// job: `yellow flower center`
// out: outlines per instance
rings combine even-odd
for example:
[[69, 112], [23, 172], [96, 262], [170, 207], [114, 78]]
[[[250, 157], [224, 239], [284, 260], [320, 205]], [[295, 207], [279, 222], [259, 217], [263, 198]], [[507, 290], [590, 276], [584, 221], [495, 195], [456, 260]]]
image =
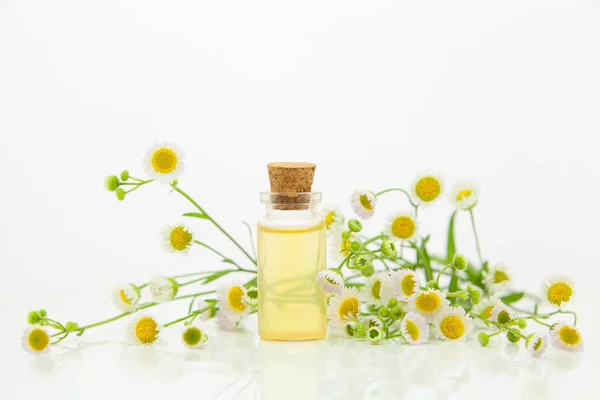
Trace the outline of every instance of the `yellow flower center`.
[[152, 318], [148, 317], [142, 317], [137, 323], [135, 327], [135, 335], [139, 342], [143, 344], [150, 344], [154, 342], [157, 338], [159, 332], [158, 329], [158, 325]]
[[436, 178], [429, 176], [420, 179], [417, 183], [415, 188], [415, 192], [418, 198], [425, 202], [430, 202], [436, 199], [440, 195], [441, 191], [441, 184]]
[[413, 236], [415, 232], [416, 227], [415, 223], [411, 217], [405, 216], [401, 216], [394, 219], [391, 226], [391, 231], [393, 235], [401, 239], [407, 239]]
[[420, 334], [419, 330], [417, 326], [414, 322], [410, 321], [407, 321], [405, 327], [406, 325], [406, 333], [410, 336], [413, 341], [417, 341], [419, 338]]
[[157, 172], [162, 174], [166, 174], [172, 172], [176, 168], [178, 161], [177, 155], [173, 150], [166, 148], [160, 148], [153, 153], [151, 161], [153, 169]]
[[444, 337], [449, 339], [454, 340], [461, 338], [464, 334], [465, 330], [465, 326], [461, 318], [454, 316], [449, 316], [442, 320], [440, 324], [440, 330]]
[[341, 253], [344, 257], [348, 257], [350, 254], [349, 250], [351, 246], [351, 242], [349, 238], [348, 240], [342, 240], [341, 243], [340, 249], [342, 250]]
[[550, 286], [547, 293], [548, 301], [552, 304], [559, 306], [563, 303], [569, 302], [573, 292], [571, 287], [568, 284], [560, 282], [562, 283], [556, 283]]
[[575, 329], [568, 326], [564, 326], [560, 329], [559, 334], [560, 340], [564, 343], [570, 346], [574, 346], [580, 343], [581, 338], [579, 332]]
[[472, 194], [472, 190], [468, 189], [466, 189], [461, 191], [457, 194], [456, 199], [458, 201], [460, 201], [471, 196]]
[[186, 344], [190, 346], [194, 346], [198, 344], [202, 339], [202, 334], [201, 330], [196, 327], [190, 327], [185, 330], [185, 331], [182, 336], [183, 340]]
[[124, 291], [125, 290], [120, 290], [119, 293], [120, 298], [122, 302], [128, 305], [131, 305], [131, 301], [126, 295]]
[[50, 338], [46, 331], [39, 328], [35, 328], [29, 333], [28, 340], [28, 344], [30, 348], [36, 352], [41, 352], [47, 348], [50, 342]]
[[345, 320], [349, 317], [356, 318], [358, 314], [358, 307], [359, 303], [357, 298], [347, 298], [342, 301], [339, 307], [338, 313], [341, 320]]
[[229, 290], [228, 297], [228, 303], [230, 307], [234, 310], [238, 312], [242, 312], [247, 308], [243, 302], [243, 297], [244, 293], [242, 288], [239, 286], [234, 286]]
[[170, 234], [169, 241], [170, 239], [170, 244], [172, 248], [178, 251], [182, 251], [186, 249], [190, 245], [192, 238], [192, 234], [186, 231], [184, 227], [178, 226], [173, 229]]
[[494, 306], [490, 306], [487, 308], [481, 313], [480, 317], [484, 319], [488, 319], [491, 318], [493, 307]]
[[324, 220], [326, 225], [326, 229], [330, 229], [331, 225], [334, 221], [334, 216], [335, 212], [333, 211], [332, 211], [325, 215]]
[[436, 311], [439, 307], [441, 303], [441, 299], [440, 299], [439, 295], [433, 292], [429, 292], [427, 293], [423, 293], [417, 296], [416, 301], [416, 307], [418, 311], [425, 313], [430, 313]]
[[416, 288], [415, 287], [416, 285], [412, 275], [407, 275], [402, 279], [401, 283], [401, 287], [402, 291], [405, 296], [409, 296], [413, 294], [414, 293]]
[[495, 271], [494, 276], [494, 282], [496, 283], [500, 283], [504, 282], [509, 281], [509, 277], [505, 272], [501, 271]]
[[372, 292], [372, 295], [374, 298], [379, 300], [380, 298], [381, 285], [381, 281], [376, 281], [373, 285], [371, 292]]
[[367, 210], [372, 210], [372, 205], [370, 201], [368, 196], [365, 194], [363, 194], [359, 196], [359, 199], [361, 206]]

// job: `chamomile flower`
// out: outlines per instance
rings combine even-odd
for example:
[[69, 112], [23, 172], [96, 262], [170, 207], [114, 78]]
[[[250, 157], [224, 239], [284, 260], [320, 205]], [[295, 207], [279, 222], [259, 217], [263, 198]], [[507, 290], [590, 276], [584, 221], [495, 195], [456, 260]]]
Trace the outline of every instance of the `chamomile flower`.
[[177, 294], [179, 288], [179, 284], [172, 278], [161, 276], [155, 276], [152, 280], [150, 284], [150, 291], [153, 301], [157, 303], [161, 303], [171, 301]]
[[341, 295], [344, 288], [344, 280], [340, 272], [334, 269], [330, 269], [322, 271], [317, 274], [317, 281], [325, 293], [330, 294], [337, 295]]
[[180, 174], [185, 171], [185, 157], [182, 151], [176, 146], [172, 144], [164, 142], [164, 143], [155, 144], [149, 149], [143, 161], [144, 168], [149, 177], [163, 183], [170, 183], [177, 179]]
[[560, 275], [554, 275], [545, 279], [541, 286], [541, 295], [543, 300], [548, 304], [552, 306], [561, 308], [568, 304], [572, 298], [574, 291], [574, 283], [570, 278]]
[[368, 219], [372, 217], [375, 211], [377, 203], [377, 196], [373, 193], [367, 190], [362, 189], [358, 190], [355, 190], [351, 196], [351, 204], [353, 209], [357, 215], [364, 219]]
[[368, 328], [367, 333], [367, 338], [373, 343], [377, 343], [384, 339], [385, 337], [385, 333], [383, 329], [379, 327], [375, 326]]
[[193, 241], [193, 234], [191, 230], [182, 224], [174, 225], [165, 227], [162, 232], [163, 242], [163, 249], [168, 252], [176, 254], [183, 254], [187, 255]]
[[22, 337], [22, 345], [24, 350], [32, 354], [42, 354], [48, 352], [51, 344], [51, 339], [49, 331], [46, 327], [44, 327], [37, 325], [28, 325], [23, 332]]
[[329, 324], [334, 327], [343, 327], [348, 321], [355, 320], [358, 318], [360, 307], [360, 294], [356, 288], [345, 288], [340, 296], [334, 296], [330, 301], [328, 307], [328, 314]]
[[389, 274], [383, 273], [373, 275], [367, 279], [365, 285], [362, 290], [361, 294], [366, 303], [370, 304], [381, 305], [387, 304], [392, 296], [391, 287], [391, 279]]
[[132, 284], [122, 284], [114, 287], [112, 293], [112, 298], [113, 302], [118, 309], [124, 312], [129, 312], [137, 310], [137, 306], [140, 300], [140, 292], [138, 287]]
[[492, 307], [491, 312], [489, 319], [490, 320], [501, 324], [505, 324], [512, 320], [512, 316], [510, 310], [506, 306], [502, 305], [496, 305]]
[[488, 320], [492, 315], [492, 310], [497, 306], [501, 307], [503, 303], [498, 299], [493, 297], [491, 298], [485, 298], [481, 300], [478, 304], [474, 305], [470, 312], [471, 315], [476, 318], [480, 318], [484, 320]]
[[419, 288], [419, 280], [414, 270], [408, 269], [401, 269], [392, 273], [392, 293], [395, 298], [400, 301], [406, 302], [412, 295], [416, 293]]
[[474, 183], [470, 181], [462, 181], [458, 182], [453, 186], [448, 195], [449, 200], [457, 209], [462, 210], [469, 210], [475, 207], [479, 199], [479, 190], [478, 186]]
[[218, 315], [222, 314], [230, 320], [236, 323], [249, 314], [250, 308], [244, 301], [247, 291], [243, 285], [236, 281], [221, 286], [217, 293], [219, 311]]
[[422, 206], [427, 206], [432, 204], [437, 200], [438, 200], [443, 193], [444, 187], [441, 177], [435, 174], [420, 174], [414, 181], [411, 187], [411, 191], [410, 196], [413, 203]]
[[246, 294], [244, 295], [243, 300], [248, 306], [253, 307], [257, 307], [258, 305], [258, 291], [256, 287], [252, 287], [246, 290]]
[[483, 272], [483, 282], [490, 292], [494, 293], [510, 287], [513, 281], [512, 276], [509, 270], [504, 266], [500, 265]]
[[403, 241], [408, 242], [412, 240], [416, 237], [418, 229], [418, 225], [413, 213], [407, 212], [396, 212], [389, 216], [383, 228], [383, 232], [388, 235], [392, 239], [398, 241]]
[[463, 341], [473, 330], [473, 324], [470, 317], [466, 314], [465, 310], [460, 307], [448, 307], [445, 311], [438, 316], [436, 324], [435, 324], [440, 337], [448, 341]]
[[332, 205], [327, 205], [322, 207], [320, 212], [323, 217], [324, 222], [326, 230], [328, 234], [335, 235], [339, 233], [344, 227], [344, 223], [345, 219], [343, 214], [341, 210], [337, 207]]
[[572, 325], [562, 324], [556, 324], [550, 332], [552, 343], [554, 346], [568, 351], [577, 352], [583, 350], [583, 341], [580, 333], [578, 329]]
[[184, 330], [182, 334], [182, 340], [185, 346], [191, 349], [195, 349], [203, 347], [203, 344], [208, 341], [208, 337], [200, 328], [195, 325], [187, 325]]
[[444, 293], [436, 289], [431, 288], [425, 291], [419, 291], [412, 295], [408, 300], [408, 308], [412, 311], [420, 313], [428, 322], [432, 322], [436, 320], [436, 318], [448, 308], [449, 303], [444, 294]]
[[237, 323], [228, 318], [223, 312], [217, 312], [216, 316], [217, 320], [217, 326], [219, 330], [223, 331], [230, 332], [234, 331], [237, 325]]
[[543, 356], [547, 349], [549, 345], [549, 338], [543, 334], [543, 336], [531, 335], [526, 341], [526, 348], [530, 355], [535, 357], [539, 357]]
[[351, 237], [350, 239], [344, 240], [340, 235], [336, 235], [330, 242], [329, 245], [328, 253], [334, 261], [340, 262], [350, 255], [350, 247], [352, 243], [355, 239]]
[[401, 331], [403, 336], [408, 343], [412, 345], [415, 345], [423, 343], [427, 341], [429, 337], [429, 327], [425, 318], [421, 315], [417, 313], [413, 312], [408, 312], [404, 317], [401, 323]]
[[373, 315], [368, 315], [362, 319], [362, 323], [368, 328], [375, 326], [383, 328], [384, 325], [382, 320], [379, 318]]
[[137, 314], [127, 326], [127, 334], [131, 342], [135, 344], [150, 345], [156, 342], [161, 328], [157, 321], [151, 316], [143, 314]]

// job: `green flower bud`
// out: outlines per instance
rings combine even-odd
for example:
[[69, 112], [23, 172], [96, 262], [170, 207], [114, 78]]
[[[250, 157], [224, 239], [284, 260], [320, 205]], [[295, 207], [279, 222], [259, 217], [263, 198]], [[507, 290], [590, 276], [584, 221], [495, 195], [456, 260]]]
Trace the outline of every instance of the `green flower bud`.
[[489, 343], [490, 339], [488, 335], [486, 333], [482, 332], [480, 332], [478, 336], [478, 339], [480, 343], [483, 347], [486, 347]]
[[481, 291], [477, 290], [475, 290], [470, 293], [471, 300], [473, 304], [479, 304], [481, 297]]
[[175, 187], [178, 185], [178, 180], [175, 180], [171, 182], [171, 184], [174, 188]]
[[517, 326], [518, 324], [519, 328], [524, 329], [527, 327], [527, 321], [523, 318], [519, 318], [517, 321]]
[[39, 315], [43, 318], [47, 316], [47, 311], [44, 309], [40, 309], [41, 310], [38, 310]]
[[384, 307], [381, 307], [379, 310], [379, 316], [383, 318], [386, 318], [390, 316], [390, 312], [388, 308]]
[[32, 311], [28, 313], [27, 318], [27, 323], [30, 324], [37, 324], [40, 322], [41, 318], [41, 317], [38, 311]]
[[391, 298], [388, 303], [388, 305], [390, 308], [396, 306], [398, 304], [398, 300], [395, 298]]
[[357, 323], [354, 328], [354, 337], [361, 339], [365, 338], [366, 336], [366, 330], [365, 326], [361, 323]]
[[66, 323], [65, 328], [67, 332], [74, 332], [79, 330], [79, 327], [77, 323], [72, 321], [70, 321]]
[[341, 235], [343, 240], [349, 240], [351, 236], [350, 232], [347, 231], [343, 231]]
[[391, 240], [387, 239], [389, 240], [384, 240], [381, 245], [381, 250], [383, 255], [387, 257], [396, 257], [397, 255], [397, 247], [395, 243]]
[[362, 223], [359, 221], [355, 219], [350, 219], [348, 222], [348, 229], [353, 232], [360, 232], [362, 229]]
[[364, 277], [370, 277], [374, 274], [375, 270], [373, 265], [371, 264], [370, 264], [361, 271], [361, 272]]
[[503, 310], [499, 312], [497, 318], [498, 323], [502, 324], [506, 324], [510, 322], [511, 321], [511, 317], [509, 313], [507, 311]]
[[118, 200], [121, 201], [125, 199], [125, 195], [126, 195], [124, 190], [120, 187], [116, 189], [115, 193]]
[[402, 318], [404, 314], [404, 312], [402, 308], [397, 305], [389, 308], [390, 316], [392, 319], [397, 320]]
[[120, 177], [121, 181], [125, 182], [126, 181], [129, 179], [129, 172], [127, 170], [123, 170], [120, 175]]
[[374, 326], [368, 329], [367, 336], [370, 341], [374, 343], [377, 343], [384, 339], [385, 335], [385, 332], [380, 327]]
[[362, 246], [361, 246], [360, 242], [356, 241], [352, 242], [350, 247], [352, 251], [356, 252], [360, 250]]
[[119, 184], [120, 183], [118, 178], [114, 175], [109, 175], [111, 176], [106, 177], [104, 182], [106, 190], [113, 192], [118, 188]]
[[359, 255], [353, 259], [352, 263], [356, 269], [363, 270], [369, 265], [371, 264], [370, 259], [363, 255]]
[[453, 263], [454, 267], [458, 270], [464, 270], [467, 268], [468, 264], [466, 258], [462, 255], [458, 254], [454, 256]]
[[516, 343], [521, 339], [520, 336], [519, 336], [514, 333], [510, 331], [508, 331], [507, 334], [507, 339], [512, 343]]

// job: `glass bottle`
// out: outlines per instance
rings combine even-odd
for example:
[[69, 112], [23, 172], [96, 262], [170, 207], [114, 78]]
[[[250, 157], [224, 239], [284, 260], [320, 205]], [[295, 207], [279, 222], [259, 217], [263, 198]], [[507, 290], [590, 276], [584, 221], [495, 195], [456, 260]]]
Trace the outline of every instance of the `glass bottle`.
[[266, 204], [266, 215], [258, 222], [258, 286], [259, 296], [258, 315], [259, 335], [262, 340], [282, 340], [295, 341], [324, 339], [327, 333], [326, 298], [316, 279], [318, 273], [326, 268], [326, 233], [323, 218], [316, 213], [316, 205], [321, 199], [321, 192], [310, 193], [261, 193], [261, 203]]

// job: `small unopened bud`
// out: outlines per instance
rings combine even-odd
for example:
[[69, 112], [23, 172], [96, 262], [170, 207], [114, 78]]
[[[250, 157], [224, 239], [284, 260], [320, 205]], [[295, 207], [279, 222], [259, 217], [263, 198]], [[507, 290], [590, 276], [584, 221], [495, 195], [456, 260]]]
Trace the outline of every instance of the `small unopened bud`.
[[480, 343], [483, 347], [486, 347], [489, 343], [490, 338], [489, 337], [486, 333], [482, 332], [480, 332], [478, 336], [478, 339]]
[[381, 307], [379, 310], [379, 314], [382, 318], [386, 318], [390, 316], [390, 312], [388, 308], [384, 307]]
[[365, 326], [361, 323], [357, 323], [354, 328], [354, 336], [355, 338], [359, 338], [361, 339], [366, 337], [366, 330]]
[[479, 304], [481, 297], [481, 291], [477, 290], [475, 290], [470, 293], [471, 300], [473, 304]]
[[361, 248], [361, 244], [357, 241], [353, 241], [355, 242], [352, 242], [350, 247], [352, 251], [356, 252], [360, 250]]
[[516, 343], [521, 339], [520, 336], [519, 336], [511, 331], [508, 331], [507, 334], [507, 339], [512, 343]]
[[111, 175], [105, 178], [105, 188], [109, 191], [113, 192], [118, 188], [119, 184], [119, 180], [115, 175]]
[[77, 323], [72, 321], [70, 321], [66, 323], [65, 328], [67, 332], [74, 332], [79, 330], [79, 327]]
[[350, 232], [347, 231], [343, 231], [341, 235], [343, 240], [349, 240], [351, 236]]
[[370, 277], [374, 274], [375, 270], [373, 265], [369, 263], [361, 272], [364, 277]]
[[126, 181], [129, 179], [129, 172], [127, 170], [123, 170], [120, 175], [121, 180], [125, 182]]
[[458, 270], [464, 270], [467, 268], [468, 264], [466, 258], [462, 255], [458, 254], [454, 256], [453, 263], [454, 267]]
[[350, 219], [348, 222], [348, 229], [353, 232], [360, 232], [362, 229], [362, 223], [359, 221], [355, 219]]
[[390, 317], [395, 320], [401, 319], [403, 317], [404, 313], [403, 309], [397, 305], [396, 306], [390, 307], [389, 312], [390, 310]]
[[38, 311], [32, 311], [28, 313], [27, 318], [27, 323], [30, 324], [38, 324], [40, 321], [41, 317]]
[[382, 242], [381, 247], [381, 251], [384, 256], [389, 257], [395, 257], [397, 254], [397, 247], [395, 243], [391, 240], [387, 239]]
[[40, 309], [41, 310], [38, 310], [39, 315], [43, 318], [47, 316], [47, 311], [44, 309]]
[[352, 263], [354, 267], [362, 271], [363, 270], [369, 265], [372, 263], [370, 261], [366, 256], [360, 255], [354, 258]]
[[517, 321], [517, 326], [518, 324], [519, 328], [524, 329], [527, 327], [527, 321], [523, 318], [519, 318]]
[[395, 298], [391, 298], [388, 303], [388, 305], [390, 308], [395, 306], [398, 305], [398, 300]]
[[126, 195], [124, 190], [120, 187], [116, 189], [115, 193], [118, 200], [121, 201], [125, 199], [125, 195]]

